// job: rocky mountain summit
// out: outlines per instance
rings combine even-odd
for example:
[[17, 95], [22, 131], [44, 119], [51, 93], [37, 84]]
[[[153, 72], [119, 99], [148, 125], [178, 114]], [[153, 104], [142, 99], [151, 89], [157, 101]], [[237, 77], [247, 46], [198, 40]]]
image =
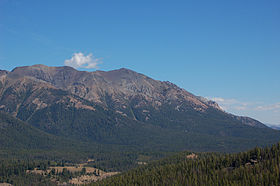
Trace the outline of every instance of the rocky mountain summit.
[[49, 67], [42, 65], [36, 65], [32, 66], [15, 68], [8, 76], [15, 76], [35, 78], [38, 80], [42, 80], [59, 89], [63, 89], [88, 100], [107, 105], [107, 101], [103, 98], [107, 96], [112, 97], [114, 101], [118, 101], [124, 104], [135, 97], [140, 96], [147, 101], [151, 102], [156, 106], [162, 102], [175, 101], [187, 101], [201, 108], [207, 108], [207, 104], [199, 100], [195, 96], [184, 90], [169, 82], [163, 82], [154, 80], [142, 74], [124, 68], [107, 72], [101, 71], [90, 72], [82, 71], [78, 71], [70, 67]]

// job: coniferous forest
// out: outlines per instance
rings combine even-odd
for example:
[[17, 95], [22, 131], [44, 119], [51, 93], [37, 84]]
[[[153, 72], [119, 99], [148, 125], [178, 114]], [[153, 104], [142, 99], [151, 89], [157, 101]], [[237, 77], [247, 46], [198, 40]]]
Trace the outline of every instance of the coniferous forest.
[[183, 152], [168, 158], [153, 162], [148, 165], [137, 168], [124, 173], [104, 180], [91, 185], [193, 185], [191, 186], [200, 185], [269, 185], [279, 185], [280, 183], [279, 171], [280, 165], [280, 142], [270, 147], [264, 148], [255, 148], [247, 152], [243, 152], [235, 154], [203, 153], [194, 154], [187, 152]]
[[[201, 153], [181, 152], [163, 159], [154, 161], [150, 161], [147, 165], [141, 165], [137, 167], [108, 178], [95, 182], [89, 185], [279, 185], [280, 181], [279, 171], [280, 165], [280, 143], [264, 148], [257, 147], [249, 151], [233, 154], [211, 153]], [[66, 170], [60, 173], [52, 171], [46, 175], [34, 174], [28, 173], [28, 170], [38, 169], [39, 170], [47, 170], [51, 165], [62, 166], [68, 164], [62, 161], [58, 162], [49, 161], [29, 160], [1, 160], [0, 173], [0, 182], [9, 183], [15, 185], [54, 185], [58, 184], [51, 179], [53, 175], [57, 176], [59, 180], [66, 181], [78, 175], [83, 174], [83, 171], [74, 174]]]

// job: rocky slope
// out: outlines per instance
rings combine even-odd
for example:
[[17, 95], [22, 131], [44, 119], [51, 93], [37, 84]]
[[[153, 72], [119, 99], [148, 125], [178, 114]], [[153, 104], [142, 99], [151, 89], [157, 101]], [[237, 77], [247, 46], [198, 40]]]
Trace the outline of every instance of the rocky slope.
[[106, 105], [108, 104], [105, 98], [107, 96], [112, 97], [113, 101], [123, 104], [127, 104], [129, 100], [135, 97], [141, 97], [156, 107], [161, 105], [162, 102], [179, 101], [186, 101], [188, 102], [198, 109], [206, 109], [209, 105], [199, 100], [195, 96], [171, 83], [167, 82], [156, 81], [148, 77], [130, 70], [122, 68], [122, 69], [105, 72], [103, 71], [88, 72], [82, 71], [78, 71], [70, 67], [49, 67], [41, 65], [35, 65], [28, 67], [22, 67], [16, 68], [8, 75], [11, 76], [32, 77], [50, 84], [57, 88], [70, 91], [70, 92], [86, 99], [92, 101]]

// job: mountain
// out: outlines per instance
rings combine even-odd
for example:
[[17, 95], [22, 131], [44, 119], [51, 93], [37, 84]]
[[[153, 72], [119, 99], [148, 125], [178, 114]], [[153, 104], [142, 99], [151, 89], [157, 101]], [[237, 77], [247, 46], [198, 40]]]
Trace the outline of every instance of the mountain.
[[42, 65], [35, 65], [14, 68], [11, 72], [1, 71], [0, 76], [0, 110], [6, 112], [51, 135], [69, 138], [80, 141], [84, 141], [101, 144], [132, 146], [136, 149], [151, 151], [176, 151], [185, 149], [199, 151], [220, 151], [227, 152], [244, 150], [259, 145], [261, 146], [277, 142], [280, 138], [280, 132], [271, 129], [251, 118], [232, 115], [221, 110], [217, 103], [192, 94], [172, 83], [154, 80], [142, 74], [124, 68], [107, 72], [103, 71], [86, 72], [76, 70], [70, 67], [50, 67]]
[[[163, 82], [154, 80], [146, 76], [124, 68], [107, 72], [101, 71], [92, 72], [78, 71], [70, 67], [50, 67], [42, 65], [35, 65], [33, 66], [15, 68], [9, 75], [10, 76], [36, 78], [36, 80], [41, 80], [48, 83], [58, 89], [62, 89], [87, 100], [95, 102], [107, 107], [113, 108], [119, 113], [136, 119], [131, 110], [132, 109], [140, 107], [151, 106], [158, 110], [163, 104], [175, 105], [174, 109], [178, 111], [184, 110], [184, 106], [190, 106], [195, 110], [202, 112], [206, 111], [209, 108], [216, 108], [217, 110], [221, 110], [216, 102], [197, 97], [169, 82]], [[260, 127], [265, 127], [265, 125], [246, 117], [233, 117], [238, 120], [239, 120], [244, 124]], [[146, 110], [140, 115], [144, 115], [147, 121], [149, 118]]]

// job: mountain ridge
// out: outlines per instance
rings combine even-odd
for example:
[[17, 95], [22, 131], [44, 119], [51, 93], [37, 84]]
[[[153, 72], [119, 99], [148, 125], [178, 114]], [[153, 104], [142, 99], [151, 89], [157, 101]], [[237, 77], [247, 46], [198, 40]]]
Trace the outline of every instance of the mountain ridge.
[[277, 142], [280, 138], [280, 133], [265, 126], [254, 119], [232, 115], [221, 110], [217, 103], [195, 95], [181, 88], [170, 82], [154, 80], [144, 75], [125, 68], [111, 71], [97, 71], [91, 72], [75, 70], [71, 67], [50, 67], [43, 65], [18, 67], [9, 72], [0, 74], [0, 111], [6, 112], [43, 131], [52, 135], [65, 137], [80, 141], [85, 141], [92, 143], [131, 146], [148, 150], [169, 151], [187, 150], [204, 151], [219, 151], [228, 152], [246, 150], [257, 145], [262, 146]]
[[[223, 111], [216, 102], [194, 95], [170, 82], [154, 80], [142, 74], [126, 68], [121, 68], [116, 70], [106, 71], [95, 71], [91, 72], [83, 71], [79, 71], [71, 67], [66, 66], [58, 67], [50, 67], [45, 65], [37, 64], [38, 65], [17, 67], [10, 72], [1, 73], [10, 76], [25, 76], [32, 77], [36, 79], [44, 81], [59, 89], [63, 89], [90, 101], [102, 104], [104, 106], [108, 106], [105, 100], [101, 99], [108, 94], [112, 94], [116, 101], [120, 101], [124, 103], [133, 96], [138, 96], [140, 95], [148, 101], [152, 101], [152, 105], [156, 107], [162, 104], [161, 100], [169, 98], [178, 99], [175, 93], [180, 93], [186, 99], [196, 106], [195, 109], [202, 111], [209, 107], [211, 107]], [[238, 116], [231, 115], [245, 124], [248, 124], [252, 126], [265, 127], [262, 123], [248, 117]], [[163, 96], [165, 91], [169, 89], [173, 90], [168, 92], [168, 96]], [[154, 89], [162, 89], [160, 93]], [[118, 108], [119, 112], [123, 112], [123, 109]], [[126, 99], [119, 99], [126, 95]], [[177, 111], [180, 107], [179, 105], [176, 107]], [[121, 91], [116, 92], [116, 89], [120, 89]], [[100, 87], [106, 87], [104, 88], [100, 90]], [[156, 91], [156, 95], [152, 93]], [[156, 88], [152, 89], [154, 85]], [[120, 84], [116, 86], [119, 82]]]

